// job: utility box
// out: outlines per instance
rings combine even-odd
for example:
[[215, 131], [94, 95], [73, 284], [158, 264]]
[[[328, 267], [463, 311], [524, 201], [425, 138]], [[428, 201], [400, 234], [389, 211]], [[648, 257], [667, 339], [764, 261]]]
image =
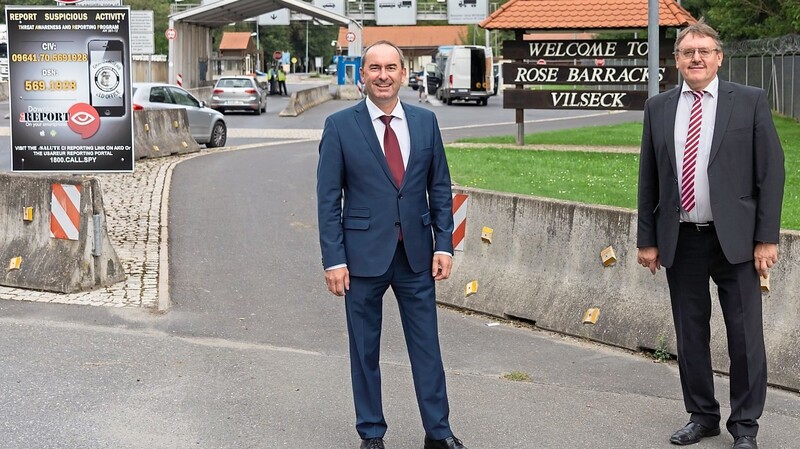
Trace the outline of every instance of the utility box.
[[337, 60], [337, 85], [358, 85], [360, 81], [361, 56], [339, 56]]

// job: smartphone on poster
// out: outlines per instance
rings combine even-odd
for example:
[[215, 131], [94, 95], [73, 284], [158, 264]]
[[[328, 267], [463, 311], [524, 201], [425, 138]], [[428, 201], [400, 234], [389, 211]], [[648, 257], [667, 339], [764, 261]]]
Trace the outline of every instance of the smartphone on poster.
[[89, 103], [97, 110], [100, 117], [120, 117], [125, 115], [125, 81], [124, 70], [124, 46], [122, 40], [91, 40], [88, 45], [89, 67], [89, 78], [90, 88]]

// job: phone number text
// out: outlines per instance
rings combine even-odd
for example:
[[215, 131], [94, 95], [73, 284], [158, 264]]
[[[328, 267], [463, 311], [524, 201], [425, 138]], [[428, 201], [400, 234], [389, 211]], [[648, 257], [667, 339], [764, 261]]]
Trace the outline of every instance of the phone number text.
[[11, 62], [88, 62], [88, 55], [85, 53], [11, 53]]

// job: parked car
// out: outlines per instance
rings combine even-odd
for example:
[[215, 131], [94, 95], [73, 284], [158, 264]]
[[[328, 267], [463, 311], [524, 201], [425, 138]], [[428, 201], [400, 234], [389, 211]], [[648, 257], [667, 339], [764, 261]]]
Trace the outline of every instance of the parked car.
[[412, 89], [416, 91], [419, 87], [419, 83], [421, 82], [423, 75], [423, 71], [418, 71], [420, 72], [410, 72], [408, 80], [408, 84]]
[[250, 76], [224, 76], [218, 79], [213, 89], [209, 104], [210, 107], [223, 113], [228, 110], [249, 110], [258, 115], [266, 111], [266, 106], [268, 93], [267, 89], [262, 88], [254, 78]]
[[149, 109], [185, 109], [188, 117], [190, 132], [195, 140], [200, 144], [204, 144], [208, 147], [221, 147], [225, 145], [227, 137], [227, 128], [223, 114], [206, 106], [205, 102], [198, 100], [187, 91], [178, 86], [162, 83], [132, 83], [132, 102], [134, 110]]

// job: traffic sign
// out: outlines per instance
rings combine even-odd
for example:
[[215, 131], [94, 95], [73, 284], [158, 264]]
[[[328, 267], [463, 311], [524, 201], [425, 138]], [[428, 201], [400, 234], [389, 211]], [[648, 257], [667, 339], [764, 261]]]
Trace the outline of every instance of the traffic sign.
[[355, 41], [356, 37], [355, 33], [351, 31], [350, 31], [346, 33], [346, 40], [351, 43]]
[[282, 59], [283, 54], [282, 51], [278, 50], [273, 52], [273, 59], [277, 61]]
[[165, 35], [168, 40], [172, 40], [176, 38], [177, 36], [177, 31], [173, 28], [169, 28], [165, 30]]

